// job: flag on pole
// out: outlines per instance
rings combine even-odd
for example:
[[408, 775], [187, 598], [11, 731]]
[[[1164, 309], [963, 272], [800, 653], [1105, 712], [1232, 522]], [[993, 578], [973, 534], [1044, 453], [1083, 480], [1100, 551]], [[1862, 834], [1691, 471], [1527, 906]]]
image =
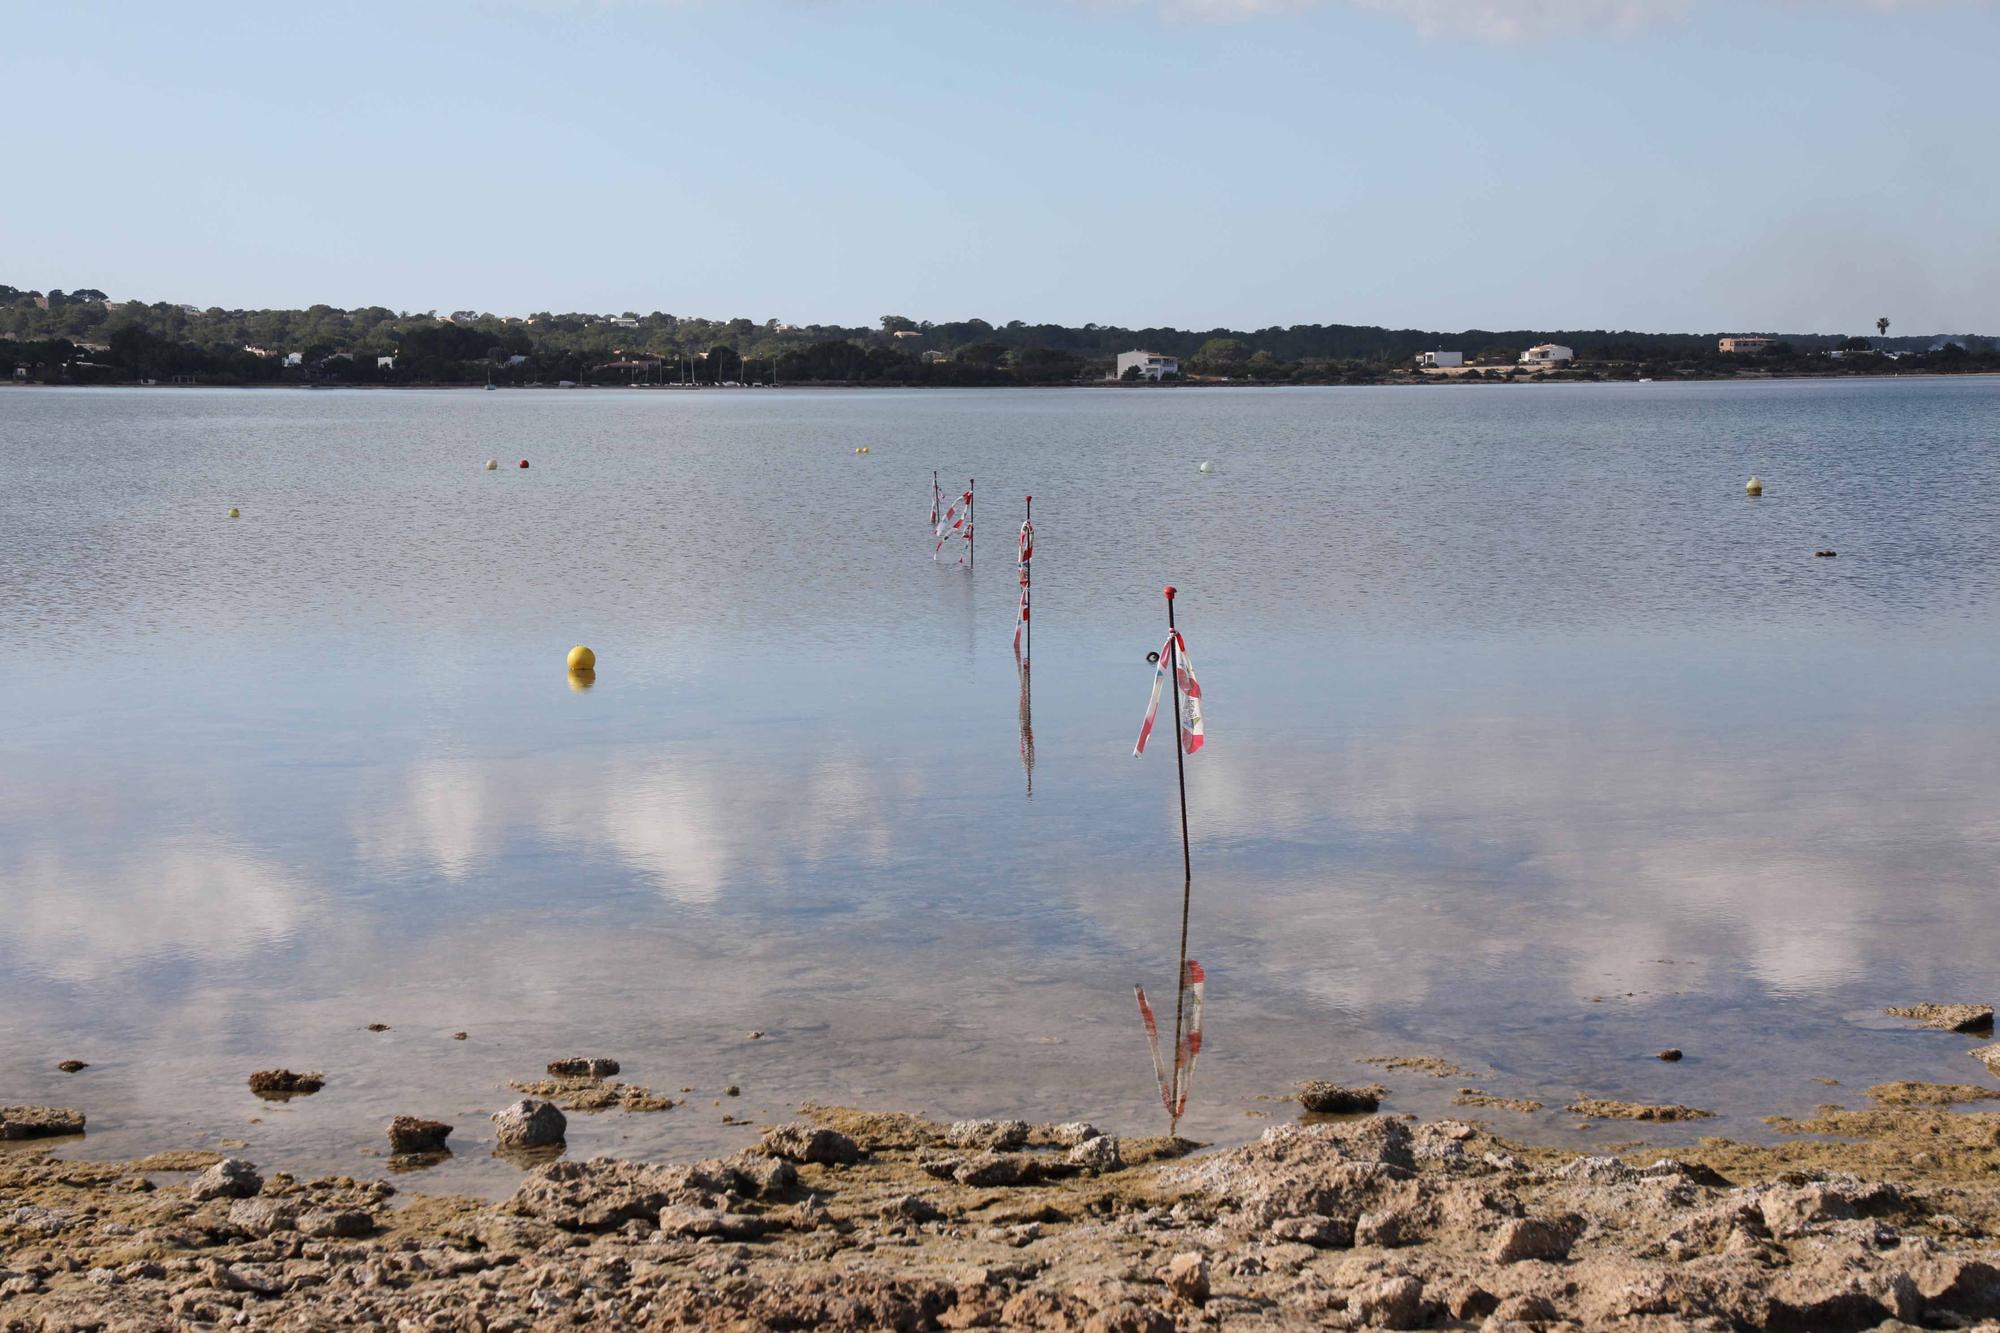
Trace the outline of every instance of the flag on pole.
[[1023, 630], [1029, 618], [1030, 611], [1029, 596], [1031, 573], [1031, 564], [1034, 553], [1034, 527], [1030, 519], [1021, 524], [1018, 542], [1018, 577], [1020, 590], [1013, 646], [1017, 655], [1021, 650]]
[[1194, 754], [1206, 741], [1200, 688], [1190, 664], [1184, 638], [1174, 629], [1156, 657], [1152, 693], [1134, 750], [1135, 757], [1143, 754], [1154, 724], [1166, 679], [1170, 658], [1175, 663], [1181, 698], [1181, 715], [1179, 719], [1180, 743], [1187, 754]]
[[1182, 979], [1182, 986], [1189, 1004], [1187, 1030], [1176, 1051], [1171, 1079], [1162, 1056], [1156, 1019], [1142, 986], [1134, 988], [1147, 1038], [1164, 1107], [1176, 1122], [1184, 1113], [1192, 1083], [1194, 1068], [1202, 1046], [1201, 1020], [1205, 989], [1205, 972], [1197, 961], [1188, 959]]

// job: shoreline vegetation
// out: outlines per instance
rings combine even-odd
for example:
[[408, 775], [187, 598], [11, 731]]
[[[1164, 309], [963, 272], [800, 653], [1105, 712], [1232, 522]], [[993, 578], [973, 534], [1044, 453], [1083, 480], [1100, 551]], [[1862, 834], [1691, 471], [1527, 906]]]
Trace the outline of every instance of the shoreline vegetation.
[[[697, 387], [1140, 387], [1650, 381], [2000, 373], [2000, 342], [1978, 335], [1881, 336], [1767, 335], [1751, 351], [1723, 353], [1717, 335], [1594, 330], [1429, 331], [1349, 325], [1298, 325], [1249, 331], [955, 321], [935, 323], [886, 314], [876, 326], [851, 327], [652, 314], [399, 312], [382, 307], [243, 310], [111, 299], [97, 289], [33, 291], [0, 284], [0, 381], [23, 384], [405, 387]], [[1118, 354], [1137, 349], [1174, 359], [1167, 381], [1121, 384], [1114, 376]], [[1523, 365], [1520, 354], [1543, 342], [1574, 350], [1574, 361]], [[1464, 368], [1420, 369], [1417, 356], [1440, 349], [1463, 353]]]
[[[1479, 1118], [1425, 1122], [1395, 1112], [1392, 1087], [1348, 1089], [1314, 1078], [1287, 1101], [1297, 1109], [1253, 1142], [1212, 1152], [1187, 1139], [1106, 1136], [1085, 1122], [956, 1121], [807, 1103], [791, 1123], [744, 1127], [740, 1152], [681, 1164], [563, 1157], [566, 1116], [533, 1096], [495, 1115], [490, 1133], [399, 1116], [389, 1129], [393, 1183], [342, 1175], [309, 1180], [211, 1151], [167, 1149], [128, 1163], [64, 1159], [52, 1151], [84, 1129], [80, 1111], [0, 1107], [0, 1122], [49, 1139], [0, 1151], [0, 1330], [368, 1326], [492, 1330], [571, 1326], [938, 1329], [1024, 1327], [1152, 1333], [1203, 1328], [1772, 1329], [1966, 1328], [2000, 1314], [2000, 1114], [1962, 1109], [2000, 1096], [1987, 1086], [1893, 1082], [1849, 1093], [1805, 1118], [1771, 1117], [1768, 1145], [1712, 1137], [1662, 1150], [1634, 1137], [1593, 1156], [1501, 1138]], [[421, 1193], [412, 1173], [454, 1148], [503, 1155], [523, 1170], [516, 1192], [501, 1201]], [[1566, 1110], [1632, 1132], [1708, 1112], [1581, 1097]], [[1958, 1041], [1991, 1038], [1985, 1006], [1922, 1006], [1908, 1015]], [[1457, 1068], [1432, 1056], [1367, 1059], [1392, 1082]], [[552, 1064], [571, 1092], [619, 1073], [615, 1060]], [[317, 1094], [326, 1077], [266, 1071], [264, 1096]], [[599, 1109], [582, 1095], [564, 1100], [574, 1113]]]

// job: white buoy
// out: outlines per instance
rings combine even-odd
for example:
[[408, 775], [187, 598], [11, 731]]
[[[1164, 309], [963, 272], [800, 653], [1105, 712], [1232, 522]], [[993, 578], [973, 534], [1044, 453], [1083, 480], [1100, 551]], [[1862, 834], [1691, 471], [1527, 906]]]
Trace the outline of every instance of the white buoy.
[[1198, 471], [1204, 474], [1212, 473], [1214, 465], [1212, 461], [1204, 460], [1198, 466]]
[[484, 465], [485, 470], [497, 470], [498, 464], [496, 459], [488, 459]]
[[1754, 496], [1761, 496], [1763, 489], [1763, 484], [1760, 479], [1753, 475], [1746, 484], [1745, 489], [1747, 495]]

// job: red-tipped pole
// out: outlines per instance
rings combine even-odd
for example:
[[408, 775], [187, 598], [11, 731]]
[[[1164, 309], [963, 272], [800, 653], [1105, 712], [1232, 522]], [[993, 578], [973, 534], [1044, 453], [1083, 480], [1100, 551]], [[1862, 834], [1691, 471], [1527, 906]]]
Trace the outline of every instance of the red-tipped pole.
[[[1024, 660], [1032, 661], [1032, 559], [1023, 567], [1023, 610]], [[1032, 524], [1032, 495], [1026, 495], [1024, 521]]]
[[1173, 687], [1174, 725], [1172, 741], [1176, 754], [1184, 867], [1184, 888], [1177, 977], [1177, 993], [1173, 1053], [1173, 1105], [1170, 1109], [1170, 1136], [1177, 1133], [1181, 1059], [1187, 970], [1187, 945], [1191, 900], [1191, 859], [1186, 794], [1181, 699], [1178, 682], [1178, 640], [1174, 611], [1175, 588], [1170, 584], [1164, 589], [1169, 625], [1168, 654], [1168, 675]]
[[968, 571], [974, 567], [976, 559], [976, 532], [974, 520], [974, 493], [976, 489], [976, 479], [969, 478], [967, 492], [967, 514], [966, 518], [967, 536], [967, 559]]

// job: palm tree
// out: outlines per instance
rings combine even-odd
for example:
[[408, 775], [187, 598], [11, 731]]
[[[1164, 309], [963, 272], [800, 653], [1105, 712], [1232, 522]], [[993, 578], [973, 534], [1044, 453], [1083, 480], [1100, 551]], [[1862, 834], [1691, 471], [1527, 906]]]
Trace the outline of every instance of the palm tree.
[[1876, 321], [1879, 335], [1885, 337], [1891, 322], [1888, 317], [1881, 317]]

